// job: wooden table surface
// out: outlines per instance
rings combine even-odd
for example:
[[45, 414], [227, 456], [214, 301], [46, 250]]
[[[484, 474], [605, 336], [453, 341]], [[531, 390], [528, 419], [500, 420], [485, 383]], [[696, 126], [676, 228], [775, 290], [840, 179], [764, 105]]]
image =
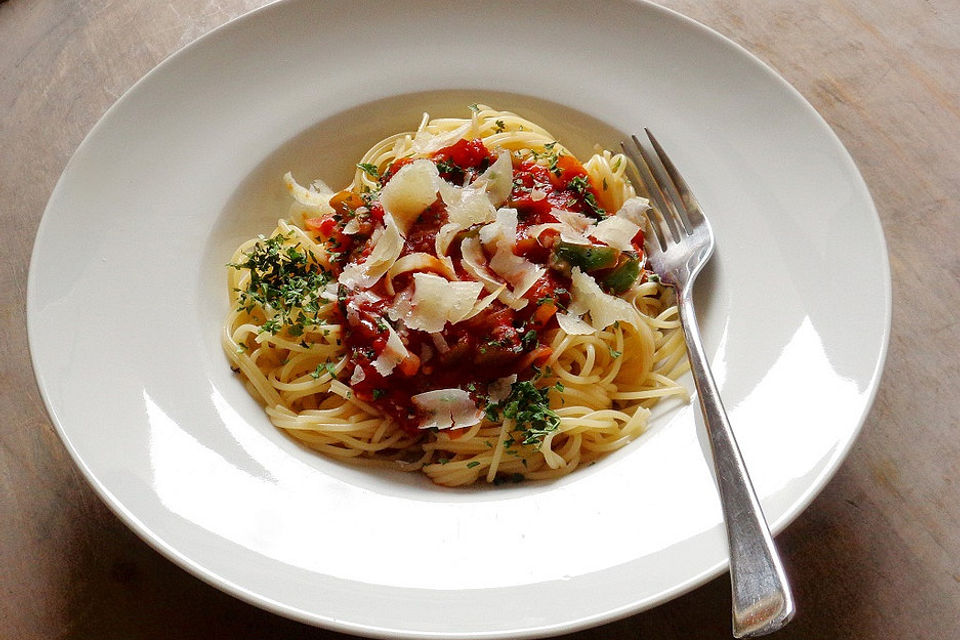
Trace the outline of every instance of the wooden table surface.
[[[960, 175], [960, 4], [955, 0], [668, 0], [664, 3], [732, 38], [778, 70], [819, 110], [851, 152], [874, 196], [887, 239], [893, 278], [893, 328], [886, 368], [875, 404], [851, 454], [818, 499], [777, 538], [796, 591], [799, 613], [792, 625], [774, 636], [785, 639], [870, 638], [923, 639], [960, 638], [960, 398], [955, 388], [960, 375]], [[142, 2], [135, 0], [0, 0], [0, 382], [0, 638], [179, 638], [346, 638], [269, 614], [222, 593], [186, 573], [135, 537], [99, 500], [66, 453], [45, 412], [34, 381], [26, 342], [25, 290], [31, 247], [44, 206], [62, 169], [86, 133], [121, 94], [160, 60], [218, 25], [264, 3], [260, 0], [181, 0]], [[730, 638], [728, 577], [724, 575], [696, 590], [649, 612], [570, 636], [579, 639]]]

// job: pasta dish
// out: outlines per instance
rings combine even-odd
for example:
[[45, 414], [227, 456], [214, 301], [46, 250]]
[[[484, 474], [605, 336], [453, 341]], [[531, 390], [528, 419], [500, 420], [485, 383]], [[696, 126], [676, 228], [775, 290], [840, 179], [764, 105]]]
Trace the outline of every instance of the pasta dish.
[[423, 118], [416, 131], [399, 133], [376, 144], [358, 161], [352, 184], [337, 192], [318, 181], [302, 186], [289, 172], [283, 179], [293, 204], [273, 232], [241, 244], [228, 266], [231, 307], [222, 336], [224, 350], [273, 423], [310, 448], [336, 458], [425, 473], [434, 483], [450, 486], [559, 477], [629, 443], [647, 428], [651, 407], [666, 396], [687, 396], [675, 378], [686, 369], [685, 347], [671, 291], [644, 269], [642, 220], [649, 202], [637, 196], [626, 175], [627, 161], [622, 155], [600, 150], [583, 164], [540, 126], [509, 112], [472, 104], [468, 118]]

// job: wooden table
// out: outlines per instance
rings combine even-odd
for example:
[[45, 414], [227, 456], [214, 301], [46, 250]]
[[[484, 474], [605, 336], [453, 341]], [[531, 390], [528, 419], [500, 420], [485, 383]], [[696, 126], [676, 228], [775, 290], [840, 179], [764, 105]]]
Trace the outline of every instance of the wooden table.
[[[743, 0], [667, 0], [665, 4], [707, 24], [740, 43], [780, 71], [825, 117], [857, 161], [875, 197], [887, 239], [894, 282], [893, 332], [883, 382], [860, 439], [839, 472], [813, 504], [778, 537], [798, 598], [799, 615], [780, 638], [960, 638], [960, 399], [954, 388], [960, 376], [960, 65], [960, 4], [952, 0], [802, 0], [798, 2]], [[139, 540], [100, 502], [67, 455], [46, 415], [34, 382], [26, 343], [24, 299], [30, 251], [43, 208], [62, 169], [88, 130], [127, 88], [163, 58], [218, 25], [261, 4], [263, 0], [84, 1], [0, 0], [0, 383], [0, 636], [15, 638], [345, 638], [280, 618], [233, 599], [187, 574]], [[726, 575], [653, 611], [571, 636], [580, 639], [730, 638], [728, 579]]]

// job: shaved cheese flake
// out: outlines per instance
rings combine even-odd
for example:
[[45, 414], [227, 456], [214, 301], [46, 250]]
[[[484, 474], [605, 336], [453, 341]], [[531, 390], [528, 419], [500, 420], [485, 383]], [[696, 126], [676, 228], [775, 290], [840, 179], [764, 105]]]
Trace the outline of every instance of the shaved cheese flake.
[[[293, 177], [291, 172], [287, 172], [283, 177], [283, 181], [288, 191], [299, 204], [311, 210], [317, 214], [325, 214], [334, 213], [334, 209], [330, 206], [329, 201], [334, 194], [322, 181], [315, 181], [311, 190], [297, 183]], [[323, 191], [316, 190], [318, 187]]]
[[570, 243], [587, 245], [592, 243], [585, 234], [591, 225], [591, 220], [582, 214], [555, 208], [550, 213], [559, 220], [561, 241]]
[[546, 230], [553, 230], [561, 233], [564, 229], [564, 225], [561, 223], [543, 223], [545, 224], [535, 225], [527, 228], [527, 233], [529, 237], [536, 239]]
[[574, 267], [571, 274], [572, 286], [572, 300], [568, 311], [578, 316], [589, 312], [591, 326], [599, 331], [619, 321], [627, 323], [637, 327], [639, 320], [637, 310], [628, 302], [620, 298], [604, 293], [595, 280], [589, 275], [581, 271], [579, 267]]
[[373, 362], [374, 367], [380, 375], [385, 376], [390, 375], [395, 367], [406, 358], [410, 355], [408, 351], [397, 333], [389, 323], [384, 322], [388, 332], [388, 340], [382, 353]]
[[420, 430], [434, 428], [438, 429], [461, 428], [476, 425], [482, 420], [483, 412], [477, 406], [467, 391], [456, 388], [432, 390], [414, 396], [410, 399], [417, 408], [426, 414], [419, 426]]
[[513, 249], [516, 245], [517, 223], [517, 210], [508, 208], [500, 208], [497, 213], [497, 220], [481, 228], [479, 233], [481, 241], [488, 246], [495, 245], [495, 252], [489, 264], [491, 270], [511, 285], [514, 302], [511, 306], [516, 309], [523, 308], [527, 302], [521, 298], [547, 270], [543, 267], [539, 267], [524, 258], [513, 253]]
[[518, 220], [516, 209], [508, 208], [502, 208], [497, 210], [495, 220], [481, 228], [479, 233], [480, 239], [484, 245], [498, 244], [502, 242], [510, 247], [515, 246]]
[[447, 223], [440, 227], [435, 238], [435, 247], [436, 255], [441, 257], [446, 258], [449, 247], [458, 232], [462, 230], [459, 224], [453, 223]]
[[588, 229], [593, 224], [591, 220], [581, 213], [568, 211], [563, 209], [553, 208], [550, 214], [574, 231], [582, 233]]
[[650, 207], [649, 200], [645, 198], [635, 196], [626, 200], [614, 216], [626, 219], [640, 227], [644, 226], [644, 214]]
[[464, 229], [476, 224], [486, 223], [496, 219], [496, 209], [481, 186], [472, 185], [468, 187], [460, 188], [442, 181], [441, 191], [441, 195], [447, 207], [448, 219], [450, 223], [454, 223]]
[[382, 189], [380, 195], [380, 202], [385, 211], [393, 215], [404, 236], [414, 222], [437, 198], [437, 193], [442, 182], [435, 164], [428, 159], [418, 159], [411, 163], [403, 166]]
[[545, 274], [546, 268], [538, 266], [523, 258], [514, 254], [512, 249], [502, 244], [498, 244], [497, 250], [490, 262], [490, 268], [496, 273], [505, 279], [512, 287], [512, 292], [515, 297], [520, 298]]
[[563, 331], [569, 335], [589, 335], [595, 333], [595, 329], [578, 316], [571, 313], [561, 312], [556, 314], [558, 324]]
[[325, 287], [323, 291], [320, 293], [320, 297], [328, 301], [334, 302], [338, 301], [338, 286], [337, 282], [329, 282]]
[[396, 295], [392, 304], [386, 308], [387, 312], [390, 319], [395, 322], [400, 321], [412, 313], [412, 309], [413, 287], [411, 286]]
[[479, 282], [469, 281], [462, 281], [458, 282], [449, 282], [446, 288], [446, 294], [449, 300], [449, 309], [447, 312], [447, 319], [451, 324], [455, 324], [465, 319], [472, 311], [476, 303], [479, 296], [483, 291], [483, 284]]
[[356, 365], [352, 375], [349, 381], [351, 386], [363, 381], [365, 379], [366, 375], [364, 371], [360, 365]]
[[442, 261], [430, 254], [422, 252], [415, 252], [397, 259], [386, 273], [385, 282], [388, 294], [394, 295], [394, 290], [392, 280], [399, 274], [412, 271], [430, 271], [444, 275], [449, 279], [456, 279], [456, 272], [448, 262]]
[[498, 403], [510, 396], [512, 388], [512, 384], [516, 382], [518, 378], [516, 374], [515, 374], [495, 380], [488, 385], [488, 394], [489, 400], [493, 403]]
[[478, 180], [486, 184], [486, 192], [493, 207], [499, 207], [508, 199], [513, 187], [513, 169], [510, 151], [501, 151], [493, 164], [479, 176]]
[[483, 311], [506, 290], [506, 285], [504, 284], [497, 289], [485, 297], [477, 301], [472, 309], [461, 321], [470, 319]]
[[418, 131], [416, 134], [412, 143], [412, 149], [415, 153], [423, 155], [429, 155], [443, 148], [451, 145], [463, 138], [469, 133], [472, 126], [472, 122], [467, 122], [459, 127], [450, 131], [437, 134], [432, 134], [425, 130]]
[[460, 321], [472, 310], [477, 299], [483, 289], [483, 283], [471, 281], [451, 282], [442, 277], [428, 273], [415, 273], [414, 278], [414, 293], [410, 312], [404, 315], [402, 320], [409, 328], [432, 333], [441, 332], [448, 320], [452, 324]]
[[497, 297], [505, 304], [516, 310], [524, 308], [528, 301], [514, 295], [512, 291], [506, 287], [505, 283], [487, 269], [485, 263], [485, 258], [482, 247], [478, 238], [467, 238], [461, 243], [462, 265], [465, 270], [482, 283], [485, 289], [490, 292], [497, 292]]
[[484, 264], [485, 258], [480, 242], [477, 238], [468, 237], [461, 242], [462, 265], [465, 270], [482, 283], [488, 291], [493, 291], [505, 288], [503, 282], [490, 273]]
[[623, 217], [617, 216], [610, 216], [588, 230], [589, 235], [610, 247], [624, 251], [635, 251], [632, 240], [640, 229], [640, 226]]
[[403, 248], [404, 242], [396, 223], [390, 214], [385, 214], [384, 221], [386, 226], [377, 231], [372, 238], [374, 249], [362, 263], [351, 263], [346, 266], [338, 278], [339, 282], [351, 289], [372, 287], [395, 263]]

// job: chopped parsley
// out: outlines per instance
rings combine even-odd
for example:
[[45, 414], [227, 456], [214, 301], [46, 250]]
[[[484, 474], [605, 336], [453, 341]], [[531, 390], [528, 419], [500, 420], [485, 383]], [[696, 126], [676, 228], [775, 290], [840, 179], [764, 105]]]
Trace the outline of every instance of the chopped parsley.
[[555, 148], [558, 143], [557, 140], [549, 143], [544, 144], [544, 151], [542, 152], [535, 150], [530, 151], [531, 156], [536, 160], [545, 159], [549, 171], [558, 177], [562, 174], [562, 169], [558, 167], [559, 157], [559, 153]]
[[606, 211], [600, 206], [590, 188], [589, 179], [585, 176], [577, 176], [568, 181], [567, 188], [575, 193], [594, 217], [601, 219], [607, 217]]
[[310, 374], [312, 378], [317, 379], [322, 376], [325, 372], [330, 374], [331, 378], [336, 378], [336, 365], [329, 361], [318, 364], [315, 370]]
[[560, 418], [549, 406], [549, 388], [538, 389], [531, 381], [513, 382], [510, 395], [499, 403], [486, 406], [486, 416], [492, 421], [498, 421], [502, 412], [503, 418], [514, 420], [522, 438], [521, 444], [540, 447], [545, 437], [559, 428]]
[[370, 163], [358, 163], [356, 166], [374, 180], [379, 180], [380, 176], [378, 168], [374, 165]]
[[267, 317], [261, 327], [261, 331], [275, 334], [286, 327], [289, 334], [296, 337], [301, 336], [308, 326], [317, 326], [325, 322], [320, 313], [326, 302], [320, 297], [320, 293], [332, 279], [332, 275], [317, 260], [314, 255], [299, 245], [285, 244], [291, 237], [278, 234], [268, 238], [261, 236], [250, 251], [245, 254], [245, 260], [239, 263], [229, 263], [229, 267], [249, 270], [250, 280], [246, 289], [238, 290], [238, 309], [251, 313], [256, 309], [261, 309]]
[[524, 349], [529, 351], [535, 348], [539, 342], [539, 338], [537, 333], [535, 329], [530, 329], [525, 333], [521, 339], [521, 343]]

